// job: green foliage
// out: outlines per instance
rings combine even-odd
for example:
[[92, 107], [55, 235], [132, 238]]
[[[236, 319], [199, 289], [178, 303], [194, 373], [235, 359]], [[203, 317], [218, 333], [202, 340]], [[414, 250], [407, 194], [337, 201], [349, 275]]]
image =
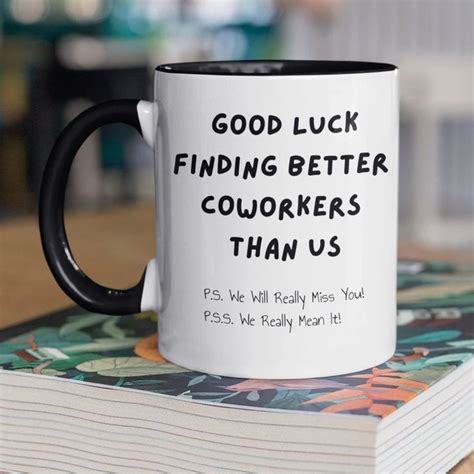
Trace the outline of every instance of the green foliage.
[[449, 341], [457, 338], [461, 335], [461, 331], [457, 330], [437, 330], [402, 339], [399, 340], [398, 343], [403, 345], [408, 344], [412, 345], [425, 344]]
[[59, 334], [61, 337], [65, 337], [72, 333], [94, 326], [110, 318], [110, 316], [106, 315], [92, 313], [90, 314], [84, 314], [72, 316], [68, 318], [68, 322], [63, 325], [59, 330]]

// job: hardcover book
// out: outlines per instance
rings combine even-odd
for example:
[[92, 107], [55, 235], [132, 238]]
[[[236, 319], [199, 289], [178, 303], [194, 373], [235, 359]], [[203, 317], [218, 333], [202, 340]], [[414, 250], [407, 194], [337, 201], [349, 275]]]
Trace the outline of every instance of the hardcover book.
[[400, 262], [398, 278], [398, 337], [396, 354], [384, 364], [360, 372], [333, 377], [292, 380], [237, 379], [190, 371], [166, 361], [157, 350], [156, 313], [147, 313], [120, 317], [86, 313], [76, 307], [0, 331], [0, 469], [8, 471], [41, 472], [63, 471], [151, 472], [446, 472], [473, 450], [472, 372], [474, 297], [473, 269], [434, 262]]

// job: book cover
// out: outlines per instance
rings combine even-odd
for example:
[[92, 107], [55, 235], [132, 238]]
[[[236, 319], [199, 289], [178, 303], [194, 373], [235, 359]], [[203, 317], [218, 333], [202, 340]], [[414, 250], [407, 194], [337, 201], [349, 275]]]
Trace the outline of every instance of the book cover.
[[[4, 370], [56, 377], [80, 383], [91, 383], [146, 391], [193, 401], [265, 409], [294, 410], [308, 412], [357, 414], [382, 418], [391, 414], [471, 358], [474, 349], [473, 328], [474, 304], [474, 274], [471, 268], [456, 267], [442, 263], [400, 262], [398, 278], [398, 330], [397, 351], [392, 359], [374, 368], [356, 373], [333, 377], [296, 380], [265, 380], [232, 378], [194, 372], [167, 362], [157, 350], [156, 313], [146, 313], [119, 317], [87, 313], [76, 307], [0, 331], [0, 368]], [[241, 357], [245, 357], [245, 346]]]

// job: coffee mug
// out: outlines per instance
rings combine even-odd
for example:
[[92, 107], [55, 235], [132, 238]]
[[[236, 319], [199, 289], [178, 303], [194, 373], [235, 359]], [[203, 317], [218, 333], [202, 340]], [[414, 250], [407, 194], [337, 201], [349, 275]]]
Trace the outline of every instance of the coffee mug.
[[[394, 354], [396, 338], [396, 275], [398, 143], [398, 69], [391, 64], [339, 61], [271, 61], [202, 62], [160, 65], [155, 72], [155, 101], [117, 100], [95, 105], [81, 114], [64, 129], [53, 148], [44, 173], [40, 199], [40, 228], [44, 252], [52, 273], [63, 290], [80, 305], [93, 312], [120, 315], [152, 310], [159, 311], [159, 352], [174, 364], [202, 372], [233, 377], [286, 379], [328, 376], [358, 371], [382, 363]], [[149, 262], [139, 283], [125, 291], [98, 285], [80, 270], [69, 247], [63, 221], [65, 187], [74, 156], [85, 139], [100, 126], [120, 122], [134, 127], [155, 151], [157, 257]]]

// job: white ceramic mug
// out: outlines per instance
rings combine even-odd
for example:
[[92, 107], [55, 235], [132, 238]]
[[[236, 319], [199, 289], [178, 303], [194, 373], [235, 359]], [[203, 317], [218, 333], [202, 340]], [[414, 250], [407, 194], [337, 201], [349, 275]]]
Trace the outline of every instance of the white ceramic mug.
[[[112, 314], [124, 314], [148, 310], [159, 310], [159, 350], [166, 359], [187, 368], [219, 375], [258, 378], [300, 378], [333, 375], [361, 370], [383, 362], [394, 354], [396, 335], [396, 271], [398, 143], [398, 70], [392, 65], [375, 63], [316, 61], [245, 61], [171, 64], [157, 67], [155, 75], [155, 98], [153, 102], [127, 100], [107, 102], [88, 109], [68, 125], [57, 140], [44, 174], [40, 203], [40, 224], [43, 246], [50, 268], [63, 290], [87, 310]], [[96, 284], [79, 269], [69, 248], [63, 222], [64, 193], [71, 163], [82, 142], [99, 126], [117, 121], [135, 127], [155, 151], [157, 258], [149, 263], [139, 284], [128, 290], [115, 290]]]

